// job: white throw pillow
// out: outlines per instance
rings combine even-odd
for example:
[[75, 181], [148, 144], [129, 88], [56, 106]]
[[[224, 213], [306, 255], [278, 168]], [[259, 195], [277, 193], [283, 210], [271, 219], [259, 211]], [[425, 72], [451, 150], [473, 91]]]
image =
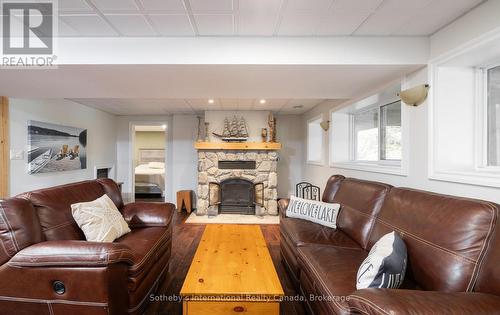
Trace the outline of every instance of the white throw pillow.
[[162, 162], [149, 162], [148, 164], [149, 168], [158, 169], [163, 169], [165, 168], [165, 164]]
[[357, 289], [372, 288], [391, 288], [396, 289], [400, 287], [404, 280], [407, 264], [407, 250], [404, 242], [396, 232], [391, 232], [381, 237], [374, 245], [358, 270], [356, 286]]
[[105, 194], [103, 196], [93, 201], [74, 204], [71, 205], [72, 213], [73, 217], [84, 233], [87, 241], [102, 242], [112, 242], [116, 239], [130, 232], [131, 230], [121, 214], [111, 199]]
[[340, 209], [340, 204], [328, 203], [312, 200], [304, 199], [293, 196], [291, 196], [289, 204], [286, 210], [286, 215], [287, 217], [303, 219], [332, 228], [336, 228], [337, 217]]

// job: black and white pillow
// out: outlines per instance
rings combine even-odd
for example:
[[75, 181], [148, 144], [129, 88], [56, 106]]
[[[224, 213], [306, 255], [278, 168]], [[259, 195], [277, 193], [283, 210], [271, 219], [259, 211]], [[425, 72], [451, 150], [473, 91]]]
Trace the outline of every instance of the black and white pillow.
[[286, 216], [289, 217], [303, 219], [332, 228], [336, 228], [337, 217], [340, 209], [340, 204], [328, 203], [312, 200], [304, 199], [293, 196], [291, 196], [289, 204], [286, 211]]
[[405, 243], [397, 233], [391, 232], [380, 238], [374, 245], [366, 258], [358, 269], [356, 287], [357, 289], [372, 288], [399, 288], [403, 282], [407, 265], [407, 251]]

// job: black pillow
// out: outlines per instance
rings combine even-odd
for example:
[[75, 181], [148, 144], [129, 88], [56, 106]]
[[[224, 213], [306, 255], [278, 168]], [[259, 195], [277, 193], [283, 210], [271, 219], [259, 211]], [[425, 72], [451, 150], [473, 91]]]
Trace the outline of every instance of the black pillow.
[[366, 258], [358, 269], [356, 285], [356, 289], [373, 288], [399, 288], [403, 282], [407, 265], [407, 251], [405, 243], [397, 233], [391, 232], [380, 238], [374, 245]]

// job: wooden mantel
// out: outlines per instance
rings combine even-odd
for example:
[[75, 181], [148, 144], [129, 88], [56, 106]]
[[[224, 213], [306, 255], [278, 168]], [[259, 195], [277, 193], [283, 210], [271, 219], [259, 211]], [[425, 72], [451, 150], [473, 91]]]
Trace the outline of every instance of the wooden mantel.
[[281, 143], [261, 142], [195, 142], [195, 148], [198, 150], [281, 150]]

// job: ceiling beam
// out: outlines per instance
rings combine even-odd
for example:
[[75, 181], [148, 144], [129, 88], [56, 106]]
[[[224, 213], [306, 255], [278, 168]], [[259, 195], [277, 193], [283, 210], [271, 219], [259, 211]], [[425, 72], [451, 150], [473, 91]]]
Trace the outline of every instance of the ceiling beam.
[[427, 63], [429, 55], [429, 39], [425, 37], [282, 37], [261, 38], [251, 37], [142, 38], [59, 38], [57, 60], [59, 65], [80, 65], [91, 64], [108, 65], [131, 64], [170, 65], [209, 64], [250, 65], [422, 65]]

